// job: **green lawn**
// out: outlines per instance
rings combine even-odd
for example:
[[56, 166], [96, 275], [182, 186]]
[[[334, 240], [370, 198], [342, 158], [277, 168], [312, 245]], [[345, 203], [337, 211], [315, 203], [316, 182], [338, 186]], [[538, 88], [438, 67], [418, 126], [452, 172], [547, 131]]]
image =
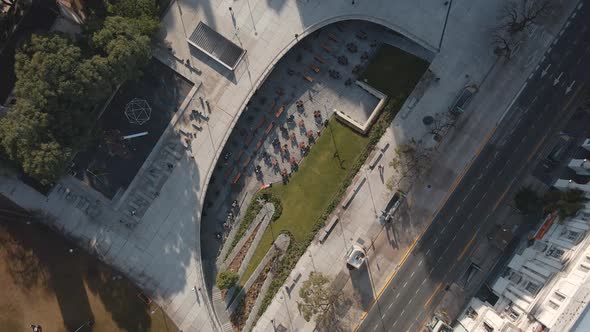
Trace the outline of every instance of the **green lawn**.
[[397, 48], [387, 44], [383, 44], [372, 59], [370, 63], [359, 78], [375, 88], [391, 97], [399, 96], [400, 94], [405, 96], [411, 92], [429, 66], [428, 62]]
[[[368, 143], [368, 138], [357, 134], [337, 121], [331, 120], [329, 128], [324, 129], [317, 141], [312, 147], [310, 154], [304, 158], [299, 170], [295, 172], [287, 185], [274, 185], [270, 190], [282, 201], [283, 211], [281, 215], [273, 224], [273, 232], [275, 237], [283, 231], [289, 231], [297, 242], [303, 241], [313, 230], [314, 225], [330, 203], [340, 188], [343, 181], [350, 172], [356, 160], [366, 148]], [[243, 285], [255, 269], [272, 244], [271, 230], [268, 226], [240, 282]], [[342, 164], [335, 155], [337, 150]]]

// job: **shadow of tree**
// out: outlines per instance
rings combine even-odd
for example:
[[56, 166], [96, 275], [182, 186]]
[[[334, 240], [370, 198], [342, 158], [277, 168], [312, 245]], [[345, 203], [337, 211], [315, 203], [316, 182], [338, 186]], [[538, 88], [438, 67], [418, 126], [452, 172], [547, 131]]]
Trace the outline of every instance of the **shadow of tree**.
[[[0, 254], [5, 257], [7, 268], [14, 283], [26, 294], [32, 289], [41, 287], [50, 296], [54, 295], [66, 330], [73, 331], [89, 322], [111, 320], [122, 330], [131, 331], [150, 331], [152, 327], [152, 320], [149, 303], [142, 302], [138, 295], [141, 291], [130, 281], [121, 277], [107, 265], [99, 261], [62, 238], [51, 229], [41, 223], [33, 222], [23, 222], [0, 222]], [[93, 310], [97, 297], [110, 317], [95, 317]], [[169, 331], [176, 331], [171, 322]], [[91, 292], [99, 297], [92, 296], [92, 302], [89, 298]], [[88, 327], [79, 331], [88, 331], [92, 328]], [[167, 323], [167, 316], [163, 319]]]

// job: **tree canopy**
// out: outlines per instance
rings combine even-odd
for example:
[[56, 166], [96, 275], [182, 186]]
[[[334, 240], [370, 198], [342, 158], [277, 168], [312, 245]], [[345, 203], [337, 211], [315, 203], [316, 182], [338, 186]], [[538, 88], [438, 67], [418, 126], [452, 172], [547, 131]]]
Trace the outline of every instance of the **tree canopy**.
[[151, 37], [158, 27], [157, 6], [151, 0], [122, 0], [108, 6], [111, 15], [105, 18], [98, 29], [81, 44], [92, 52], [85, 52], [71, 40], [59, 34], [33, 35], [30, 41], [18, 50], [15, 59], [15, 72], [17, 79], [15, 86], [16, 103], [0, 121], [0, 147], [6, 156], [21, 165], [23, 171], [44, 184], [54, 181], [64, 169], [74, 152], [84, 148], [88, 143], [97, 115], [96, 111], [112, 92], [116, 85], [139, 76], [143, 66], [147, 64], [151, 55]]
[[576, 190], [559, 191], [561, 190], [550, 190], [546, 192], [543, 198], [544, 210], [545, 213], [557, 212], [562, 218], [570, 217], [576, 215], [577, 212], [584, 207], [584, 204], [587, 200], [583, 191], [575, 189]]
[[318, 272], [311, 272], [308, 279], [304, 282], [299, 292], [302, 301], [298, 303], [298, 308], [307, 322], [315, 315], [315, 320], [319, 328], [326, 328], [331, 327], [333, 331], [337, 329], [336, 318], [337, 320], [336, 309], [342, 298], [342, 294], [332, 287], [329, 278]]

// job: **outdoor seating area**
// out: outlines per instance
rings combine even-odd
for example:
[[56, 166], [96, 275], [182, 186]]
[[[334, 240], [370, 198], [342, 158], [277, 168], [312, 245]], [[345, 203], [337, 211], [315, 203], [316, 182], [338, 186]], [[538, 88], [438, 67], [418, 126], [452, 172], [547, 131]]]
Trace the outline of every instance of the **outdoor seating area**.
[[[203, 234], [215, 234], [224, 239], [235, 225], [220, 217], [231, 210], [230, 203], [273, 183], [288, 183], [294, 172], [298, 171], [301, 164], [309, 153], [331, 117], [339, 110], [353, 115], [363, 122], [367, 120], [379, 102], [375, 96], [353, 83], [368, 65], [371, 55], [377, 51], [381, 40], [387, 40], [387, 30], [368, 22], [350, 21], [331, 25], [306, 37], [285, 56], [250, 100], [228, 140], [212, 175], [204, 206]], [[237, 214], [232, 220], [241, 220]]]
[[[251, 99], [228, 141], [212, 177], [205, 203], [205, 215], [223, 215], [224, 207], [246, 191], [256, 191], [262, 186], [277, 182], [286, 184], [311, 149], [328, 121], [337, 110], [355, 115], [361, 121], [366, 121], [379, 102], [378, 98], [352, 83], [357, 80], [362, 68], [367, 66], [370, 58], [377, 50], [385, 30], [379, 26], [366, 22], [350, 21], [331, 25], [305, 38], [280, 61], [266, 81]], [[212, 227], [218, 232], [224, 232], [223, 221], [204, 221], [205, 227]], [[207, 208], [218, 210], [208, 214]], [[236, 158], [224, 157], [232, 155]]]

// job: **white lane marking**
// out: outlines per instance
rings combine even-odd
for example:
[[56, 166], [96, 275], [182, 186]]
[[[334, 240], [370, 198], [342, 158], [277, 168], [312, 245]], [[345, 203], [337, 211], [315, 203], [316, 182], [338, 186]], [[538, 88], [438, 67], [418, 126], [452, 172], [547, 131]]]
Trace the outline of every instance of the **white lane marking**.
[[462, 225], [461, 223], [460, 230], [462, 230], [465, 224], [464, 222]]
[[416, 295], [417, 295], [420, 289], [421, 288], [417, 288], [415, 294]]
[[414, 276], [415, 272], [414, 270], [411, 275], [411, 278]]
[[[446, 253], [449, 248], [450, 247], [446, 247], [446, 248], [443, 253], [444, 255]], [[439, 259], [440, 259], [440, 258], [439, 257]]]
[[486, 194], [487, 196], [487, 191], [486, 193], [485, 191], [482, 197], [482, 199], [485, 198]]
[[420, 260], [420, 263], [419, 261], [418, 266], [421, 266], [423, 261], [424, 260]]
[[379, 325], [379, 323], [377, 323], [374, 328], [374, 332], [375, 331], [378, 329]]
[[397, 324], [397, 320], [393, 323], [392, 327], [393, 327]]
[[472, 211], [468, 216], [467, 219], [470, 219], [472, 217], [473, 213]]
[[405, 313], [405, 309], [404, 308], [400, 314], [400, 316], [404, 314]]
[[[531, 104], [533, 103], [537, 100], [538, 96], [536, 96], [532, 99]], [[527, 111], [531, 108], [527, 108], [526, 112], [529, 112]]]
[[421, 284], [421, 286], [424, 285], [424, 284], [426, 280], [427, 279], [424, 279]]
[[448, 224], [449, 223], [453, 220], [454, 216], [450, 216], [452, 217], [448, 220]]
[[434, 245], [435, 244], [438, 242], [438, 238], [437, 237], [434, 241]]
[[393, 302], [388, 306], [388, 310], [390, 310], [393, 304]]
[[403, 289], [404, 288], [407, 286], [407, 282], [406, 281], [403, 285]]
[[441, 234], [445, 232], [446, 228], [446, 224], [442, 229], [441, 232]]
[[399, 297], [400, 293], [397, 293], [395, 298], [397, 299]]
[[413, 298], [411, 298], [408, 302], [408, 304], [411, 304], [413, 300]]
[[455, 234], [452, 239], [454, 241], [456, 238], [456, 234]]
[[428, 255], [430, 251], [430, 249], [428, 249], [426, 253], [426, 255]]
[[468, 198], [468, 194], [466, 195], [465, 196], [462, 201], [462, 202], [466, 202], [464, 201]]

